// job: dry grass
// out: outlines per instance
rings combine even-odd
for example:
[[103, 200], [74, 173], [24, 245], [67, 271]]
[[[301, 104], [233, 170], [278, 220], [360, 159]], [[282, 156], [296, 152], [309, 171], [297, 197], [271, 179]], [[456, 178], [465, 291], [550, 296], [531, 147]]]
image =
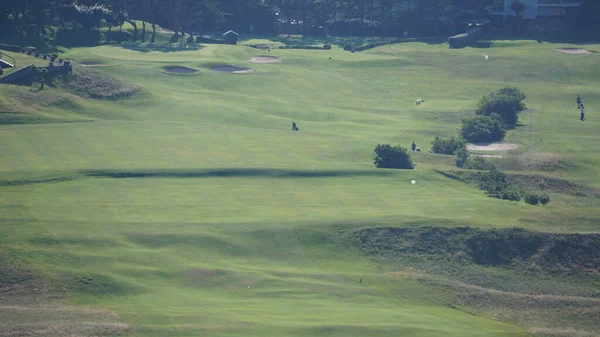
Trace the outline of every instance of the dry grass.
[[10, 265], [0, 257], [0, 336], [4, 337], [51, 336], [78, 336], [83, 337], [119, 335], [129, 329], [129, 325], [119, 321], [119, 316], [114, 312], [103, 308], [83, 307], [62, 304], [63, 294], [40, 275]]
[[516, 160], [519, 166], [524, 169], [527, 170], [553, 171], [565, 166], [567, 162], [564, 156], [556, 153], [538, 152], [540, 153], [529, 153], [518, 156]]
[[67, 91], [82, 97], [97, 99], [104, 99], [115, 100], [130, 97], [140, 92], [141, 88], [128, 84], [126, 84], [107, 74], [89, 69], [85, 69], [82, 67], [74, 67], [72, 74], [68, 76], [63, 76], [57, 79], [57, 86], [61, 87]]
[[540, 328], [539, 327], [528, 329], [532, 334], [536, 336], [551, 337], [596, 337], [599, 335], [588, 332], [582, 331], [574, 329], [564, 328], [555, 328], [551, 329], [547, 328]]

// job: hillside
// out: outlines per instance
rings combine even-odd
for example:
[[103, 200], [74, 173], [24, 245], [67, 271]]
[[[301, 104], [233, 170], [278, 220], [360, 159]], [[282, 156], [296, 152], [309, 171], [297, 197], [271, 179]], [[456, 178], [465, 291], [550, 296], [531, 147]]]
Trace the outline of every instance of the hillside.
[[[598, 268], [600, 135], [594, 107], [600, 105], [598, 54], [568, 54], [554, 50], [575, 45], [517, 41], [494, 41], [490, 49], [470, 48], [451, 50], [444, 44], [408, 43], [391, 45], [353, 54], [334, 47], [331, 51], [291, 49], [257, 50], [249, 47], [206, 44], [187, 50], [173, 52], [108, 45], [64, 50], [75, 65], [73, 74], [38, 91], [37, 85], [0, 85], [1, 140], [0, 191], [0, 300], [0, 313], [9, 322], [0, 335], [247, 336], [596, 336], [598, 330]], [[489, 198], [473, 184], [469, 173], [456, 173], [455, 157], [426, 153], [432, 138], [455, 132], [462, 118], [473, 114], [478, 98], [505, 86], [517, 86], [528, 95], [518, 128], [509, 131], [505, 144], [516, 144], [516, 149], [474, 152], [503, 156], [489, 160], [508, 173], [515, 183], [549, 194], [553, 202], [543, 207]], [[414, 140], [425, 152], [413, 154], [415, 171], [373, 169], [372, 150], [378, 142], [409, 146]], [[584, 98], [589, 118], [580, 122], [574, 99], [578, 93]], [[250, 61], [260, 56], [279, 58], [272, 63]], [[592, 51], [600, 51], [599, 45], [576, 45]], [[290, 132], [293, 120], [299, 125], [300, 132]]]

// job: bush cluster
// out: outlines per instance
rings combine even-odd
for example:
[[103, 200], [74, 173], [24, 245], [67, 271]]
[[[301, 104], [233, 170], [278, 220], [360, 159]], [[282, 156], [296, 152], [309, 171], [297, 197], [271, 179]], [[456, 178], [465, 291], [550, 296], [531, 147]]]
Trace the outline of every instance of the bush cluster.
[[443, 139], [437, 136], [436, 136], [432, 142], [431, 141], [432, 146], [431, 151], [438, 154], [455, 155], [460, 149], [466, 149], [466, 144], [467, 144], [466, 140], [462, 138], [455, 135], [451, 135]]
[[459, 132], [461, 137], [471, 142], [489, 142], [502, 140], [505, 138], [506, 132], [502, 118], [497, 114], [493, 114], [489, 116], [483, 116], [479, 115], [468, 118], [462, 120], [462, 126]]
[[511, 184], [505, 173], [495, 168], [491, 169], [491, 170], [481, 173], [479, 177], [479, 188], [485, 191], [490, 196], [496, 198], [505, 200], [518, 201], [522, 199], [528, 204], [535, 205], [541, 204], [545, 205], [550, 202], [550, 198], [547, 194], [539, 195], [532, 192], [526, 191], [519, 187]]
[[506, 126], [512, 127], [516, 126], [518, 119], [518, 114], [526, 109], [524, 101], [526, 97], [524, 93], [519, 89], [515, 87], [505, 87], [496, 92], [494, 92], [487, 96], [483, 96], [477, 105], [476, 111], [476, 115], [489, 116], [496, 114], [500, 116]]
[[480, 170], [492, 170], [496, 168], [494, 164], [491, 163], [483, 158], [479, 157], [472, 157], [469, 151], [465, 149], [461, 149], [456, 152], [457, 157], [456, 164], [457, 167], [465, 169]]
[[374, 151], [374, 163], [377, 168], [409, 169], [413, 169], [415, 166], [409, 154], [407, 149], [399, 146], [392, 146], [388, 144], [378, 144]]

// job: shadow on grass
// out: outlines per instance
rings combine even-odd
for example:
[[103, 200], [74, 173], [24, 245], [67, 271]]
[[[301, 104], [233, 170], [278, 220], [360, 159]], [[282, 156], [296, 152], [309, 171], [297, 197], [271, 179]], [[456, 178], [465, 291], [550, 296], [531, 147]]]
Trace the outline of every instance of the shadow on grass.
[[0, 187], [5, 186], [16, 186], [36, 184], [57, 183], [70, 181], [87, 178], [110, 178], [114, 179], [137, 178], [185, 178], [189, 179], [210, 178], [246, 178], [244, 177], [275, 179], [298, 178], [325, 178], [348, 177], [386, 177], [394, 175], [394, 171], [388, 170], [338, 170], [324, 171], [302, 170], [268, 169], [220, 168], [222, 169], [190, 170], [183, 170], [177, 169], [145, 171], [141, 170], [124, 171], [108, 170], [95, 170], [83, 171], [67, 176], [40, 179], [26, 180], [0, 180]]
[[168, 53], [168, 52], [191, 51], [195, 51], [204, 48], [201, 44], [195, 43], [190, 43], [188, 44], [184, 43], [162, 44], [153, 44], [151, 43], [147, 44], [129, 43], [125, 43], [120, 45], [122, 48], [136, 51], [144, 53], [155, 51]]
[[94, 171], [82, 172], [89, 177], [116, 178], [234, 178], [238, 177], [269, 178], [321, 178], [344, 177], [389, 176], [393, 174], [391, 171], [377, 171], [373, 170], [369, 171], [345, 170], [320, 171], [304, 170], [269, 169], [221, 168], [223, 169], [197, 170], [171, 170], [149, 171], [132, 171], [128, 172], [110, 171]]

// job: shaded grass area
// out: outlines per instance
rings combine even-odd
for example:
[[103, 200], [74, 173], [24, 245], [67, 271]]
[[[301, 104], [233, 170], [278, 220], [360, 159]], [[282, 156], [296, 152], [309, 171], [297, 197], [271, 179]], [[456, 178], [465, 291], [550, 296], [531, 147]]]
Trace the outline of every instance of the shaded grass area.
[[80, 173], [66, 176], [33, 180], [0, 180], [0, 186], [15, 186], [35, 184], [59, 183], [86, 178], [112, 178], [116, 179], [133, 178], [185, 178], [189, 179], [202, 178], [266, 178], [270, 179], [285, 178], [325, 178], [348, 177], [387, 177], [392, 176], [394, 172], [387, 170], [365, 170], [361, 171], [357, 170], [328, 170], [324, 171], [312, 170], [296, 170], [259, 168], [253, 169], [227, 168], [220, 169], [194, 170], [182, 170], [174, 169], [143, 171], [145, 170], [129, 171], [96, 170], [86, 171], [81, 171]]

